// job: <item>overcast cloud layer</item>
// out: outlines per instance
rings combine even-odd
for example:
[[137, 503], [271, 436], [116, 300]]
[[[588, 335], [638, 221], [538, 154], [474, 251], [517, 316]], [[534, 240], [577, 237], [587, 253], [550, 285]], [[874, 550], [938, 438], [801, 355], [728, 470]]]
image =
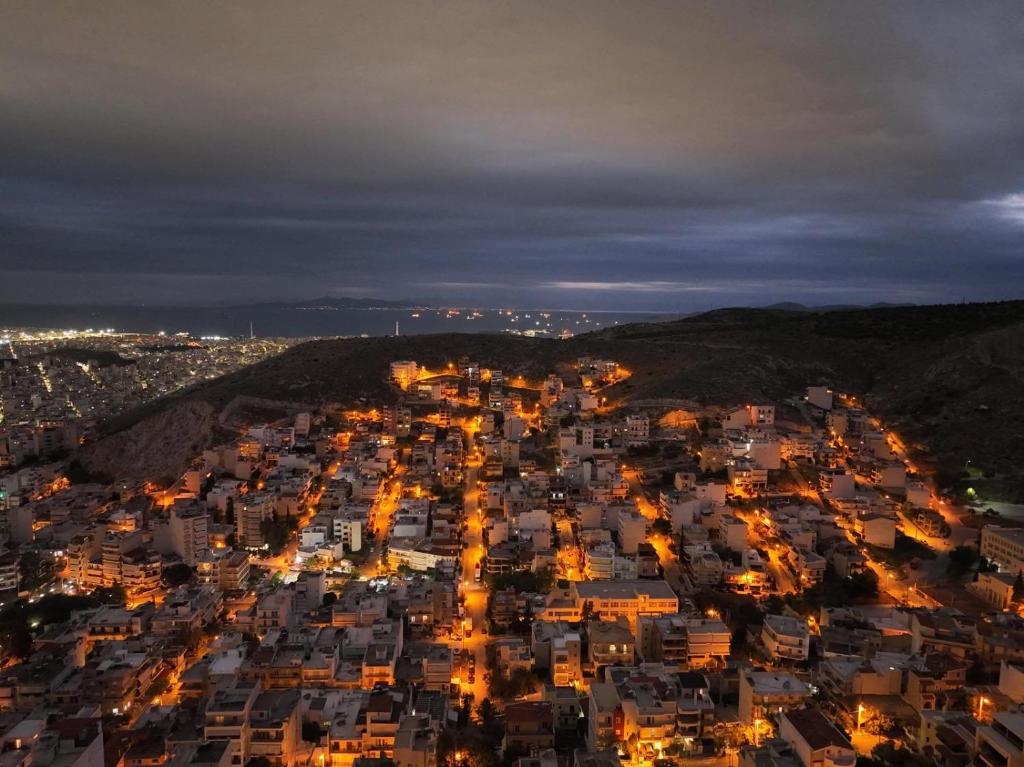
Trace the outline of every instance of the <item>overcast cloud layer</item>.
[[315, 3], [9, 2], [0, 1], [0, 300], [26, 302], [202, 302], [337, 295], [451, 298], [468, 304], [678, 310], [791, 300], [809, 303], [986, 299], [1024, 297], [1024, 11], [1020, 3], [858, 3], [342, 2]]

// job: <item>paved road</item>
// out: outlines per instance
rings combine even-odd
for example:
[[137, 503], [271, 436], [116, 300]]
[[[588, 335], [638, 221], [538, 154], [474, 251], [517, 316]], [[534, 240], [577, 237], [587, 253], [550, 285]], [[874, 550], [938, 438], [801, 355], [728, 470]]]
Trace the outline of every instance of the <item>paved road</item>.
[[[683, 580], [678, 557], [669, 550], [670, 539], [663, 535], [651, 533], [646, 540], [654, 546], [664, 573], [665, 580], [681, 595], [688, 590]], [[638, 510], [645, 518], [652, 522], [661, 516], [661, 511], [647, 497], [640, 479], [640, 474], [635, 468], [623, 469], [623, 476], [628, 482], [631, 496], [636, 502]]]
[[465, 539], [468, 545], [462, 552], [462, 579], [461, 586], [465, 601], [466, 616], [472, 620], [472, 636], [463, 639], [462, 646], [473, 653], [476, 659], [475, 682], [471, 686], [460, 672], [463, 692], [471, 691], [477, 704], [487, 696], [487, 688], [485, 680], [486, 664], [485, 649], [488, 637], [484, 633], [487, 597], [487, 590], [483, 582], [477, 583], [474, 578], [475, 569], [483, 554], [482, 522], [479, 514], [479, 492], [477, 488], [478, 466], [467, 464], [464, 493], [464, 513], [467, 524]]

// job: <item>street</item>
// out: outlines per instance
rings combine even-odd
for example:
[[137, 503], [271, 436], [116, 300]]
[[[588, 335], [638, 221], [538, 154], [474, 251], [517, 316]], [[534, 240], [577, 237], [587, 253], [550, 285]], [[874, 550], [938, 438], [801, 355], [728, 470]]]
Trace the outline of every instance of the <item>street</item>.
[[466, 616], [472, 621], [472, 636], [463, 638], [462, 647], [472, 652], [476, 660], [475, 681], [471, 686], [460, 671], [463, 692], [471, 692], [476, 703], [487, 697], [487, 686], [485, 680], [487, 635], [483, 633], [486, 619], [487, 589], [482, 580], [477, 583], [474, 578], [475, 569], [483, 556], [483, 527], [479, 514], [479, 492], [477, 488], [478, 465], [467, 464], [464, 491], [464, 517], [468, 526], [464, 538], [467, 544], [462, 553], [462, 573], [461, 588], [465, 601]]

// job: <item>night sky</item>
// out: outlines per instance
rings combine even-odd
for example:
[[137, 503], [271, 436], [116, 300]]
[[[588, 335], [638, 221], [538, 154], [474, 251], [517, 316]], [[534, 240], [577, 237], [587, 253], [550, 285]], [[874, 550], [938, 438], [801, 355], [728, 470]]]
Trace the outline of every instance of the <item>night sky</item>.
[[470, 305], [687, 311], [715, 306], [796, 301], [812, 304], [981, 300], [1024, 296], [1024, 13], [1020, 2], [994, 3], [471, 2], [32, 2], [0, 1], [0, 301], [182, 304], [342, 295], [449, 300]]

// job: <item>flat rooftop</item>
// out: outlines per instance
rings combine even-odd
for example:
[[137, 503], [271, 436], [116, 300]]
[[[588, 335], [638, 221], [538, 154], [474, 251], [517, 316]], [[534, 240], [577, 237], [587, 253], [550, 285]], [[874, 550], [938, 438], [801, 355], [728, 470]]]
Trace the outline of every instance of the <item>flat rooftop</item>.
[[601, 581], [588, 581], [574, 582], [576, 592], [580, 598], [587, 599], [634, 599], [641, 595], [649, 599], [677, 599], [677, 594], [665, 580], [623, 580]]

